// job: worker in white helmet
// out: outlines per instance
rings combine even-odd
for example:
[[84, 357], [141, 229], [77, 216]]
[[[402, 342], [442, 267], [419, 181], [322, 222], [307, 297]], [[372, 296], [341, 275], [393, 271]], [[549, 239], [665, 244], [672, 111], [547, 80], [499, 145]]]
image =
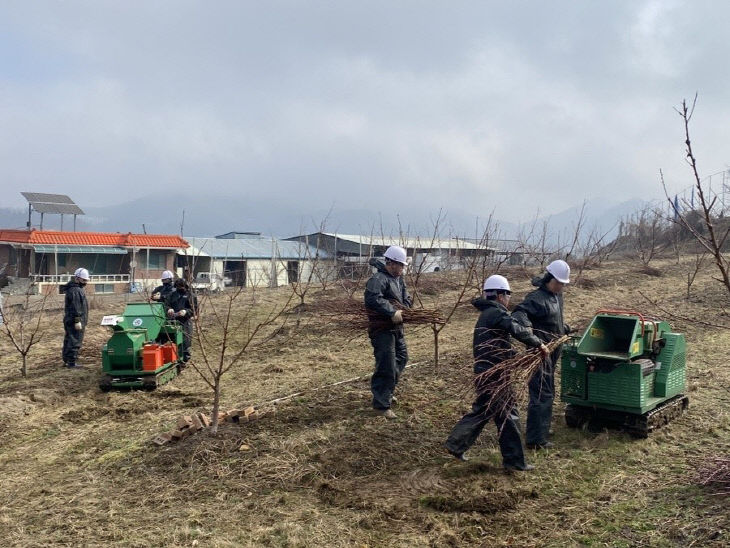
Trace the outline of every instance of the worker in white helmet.
[[[563, 289], [570, 281], [570, 266], [563, 260], [555, 260], [548, 264], [545, 275], [535, 278], [532, 282], [537, 288], [528, 294], [523, 301], [514, 310], [513, 317], [526, 327], [531, 327], [533, 331], [542, 341], [547, 343], [570, 332], [570, 327], [564, 323], [563, 308]], [[532, 449], [547, 449], [553, 446], [549, 439], [555, 390], [554, 376], [555, 368], [561, 353], [560, 346], [543, 360], [542, 366], [529, 381], [529, 399], [526, 429], [526, 446]]]
[[161, 276], [161, 285], [156, 287], [152, 292], [150, 299], [153, 301], [164, 302], [169, 295], [174, 289], [173, 285], [174, 273], [166, 269]]
[[395, 419], [396, 415], [390, 407], [394, 402], [393, 393], [408, 359], [408, 354], [404, 336], [402, 309], [412, 307], [412, 300], [407, 291], [403, 273], [408, 263], [406, 251], [400, 246], [391, 246], [385, 252], [383, 258], [372, 258], [368, 263], [377, 269], [367, 283], [364, 297], [365, 305], [369, 312], [370, 321], [369, 334], [375, 357], [375, 370], [371, 379], [371, 388], [373, 396], [373, 408], [380, 414], [389, 419]]
[[[487, 371], [497, 364], [515, 356], [516, 352], [512, 346], [511, 337], [514, 337], [529, 347], [539, 348], [544, 357], [548, 354], [547, 347], [532, 332], [529, 328], [523, 326], [511, 317], [507, 308], [511, 295], [511, 290], [508, 280], [500, 275], [491, 275], [484, 281], [482, 296], [473, 300], [471, 304], [481, 312], [474, 328], [473, 340], [474, 374], [479, 375]], [[509, 471], [524, 471], [534, 469], [525, 460], [520, 431], [518, 413], [513, 401], [494, 401], [493, 393], [490, 387], [476, 384], [477, 397], [473, 404], [471, 412], [465, 414], [452, 430], [445, 444], [448, 451], [456, 458], [463, 461], [467, 460], [465, 452], [473, 445], [486, 424], [491, 420], [495, 421], [504, 468]]]
[[73, 369], [82, 367], [77, 362], [78, 355], [82, 345], [86, 326], [88, 319], [88, 303], [84, 289], [90, 278], [88, 270], [84, 268], [77, 268], [74, 274], [74, 278], [67, 283], [63, 288], [65, 296], [64, 317], [63, 321], [65, 334], [63, 343], [62, 356], [65, 367]]

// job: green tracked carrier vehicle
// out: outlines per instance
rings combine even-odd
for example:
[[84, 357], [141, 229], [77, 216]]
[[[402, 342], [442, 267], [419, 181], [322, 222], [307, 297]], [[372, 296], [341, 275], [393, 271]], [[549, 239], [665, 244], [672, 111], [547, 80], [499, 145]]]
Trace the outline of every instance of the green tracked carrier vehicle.
[[568, 427], [579, 427], [590, 421], [618, 426], [637, 436], [645, 437], [653, 430], [680, 415], [688, 405], [688, 399], [685, 395], [685, 337], [681, 334], [672, 332], [671, 327], [667, 322], [648, 318], [636, 311], [598, 311], [582, 336], [564, 346], [561, 363], [561, 400], [567, 403], [565, 417]]
[[102, 349], [102, 376], [100, 380], [100, 387], [104, 392], [116, 388], [140, 388], [152, 390], [176, 377], [180, 373], [182, 361], [177, 357], [177, 349], [182, 343], [182, 330], [179, 324], [166, 318], [164, 306], [160, 303], [128, 303], [122, 316], [105, 316], [101, 324], [111, 327], [113, 334]]

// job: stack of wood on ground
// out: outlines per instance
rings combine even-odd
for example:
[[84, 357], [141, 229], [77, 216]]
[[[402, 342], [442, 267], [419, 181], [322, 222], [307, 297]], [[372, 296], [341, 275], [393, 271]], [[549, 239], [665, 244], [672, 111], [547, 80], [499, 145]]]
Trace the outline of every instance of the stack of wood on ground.
[[[533, 348], [494, 365], [484, 372], [475, 377], [474, 384], [477, 395], [489, 394], [490, 398], [487, 405], [491, 412], [497, 415], [502, 414], [507, 415], [517, 403], [525, 401], [529, 392], [528, 383], [531, 377], [541, 368], [544, 359], [538, 348]], [[565, 335], [545, 344], [550, 353], [568, 340], [569, 336]]]
[[[309, 309], [321, 318], [328, 320], [334, 330], [359, 334], [363, 333], [370, 328], [377, 329], [389, 329], [394, 326], [393, 322], [388, 318], [368, 310], [362, 301], [350, 298], [344, 298], [318, 302]], [[407, 325], [429, 325], [434, 324], [443, 325], [445, 322], [438, 310], [421, 308], [405, 308], [396, 302], [391, 302], [396, 309], [402, 312], [403, 323]]]
[[[199, 412], [191, 415], [184, 415], [178, 418], [176, 422], [176, 428], [155, 437], [152, 442], [158, 445], [164, 445], [171, 442], [175, 442], [188, 437], [210, 426], [211, 420], [207, 413]], [[228, 411], [219, 413], [218, 418], [219, 422], [232, 422], [236, 423], [256, 421], [261, 416], [260, 412], [253, 406], [249, 406], [244, 409], [232, 409]]]

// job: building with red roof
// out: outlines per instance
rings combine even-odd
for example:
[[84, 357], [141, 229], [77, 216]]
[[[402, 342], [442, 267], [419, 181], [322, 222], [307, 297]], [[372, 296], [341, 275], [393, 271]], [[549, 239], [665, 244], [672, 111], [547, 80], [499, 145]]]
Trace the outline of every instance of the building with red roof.
[[158, 284], [163, 270], [176, 270], [176, 253], [190, 246], [181, 236], [123, 233], [78, 232], [47, 230], [20, 230], [0, 229], [0, 272], [12, 277], [33, 279], [42, 291], [50, 291], [69, 280], [77, 268], [82, 267], [89, 270], [91, 277], [88, 287], [91, 292], [103, 293], [132, 291]]

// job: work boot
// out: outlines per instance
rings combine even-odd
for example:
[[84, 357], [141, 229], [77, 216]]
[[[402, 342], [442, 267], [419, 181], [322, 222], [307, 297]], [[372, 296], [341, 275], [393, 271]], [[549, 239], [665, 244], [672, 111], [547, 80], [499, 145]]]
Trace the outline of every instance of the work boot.
[[544, 450], [549, 449], [554, 447], [553, 443], [549, 441], [544, 442], [535, 444], [527, 444], [527, 448], [529, 449], [536, 450]]
[[66, 364], [66, 368], [71, 369], [83, 369], [83, 366], [75, 362], [73, 363]]
[[453, 451], [452, 450], [447, 448], [448, 453], [454, 457], [456, 459], [463, 462], [467, 462], [470, 458], [465, 455], [465, 452], [461, 452], [461, 453]]
[[387, 419], [391, 420], [397, 418], [397, 415], [390, 409], [377, 409], [376, 412]]
[[503, 464], [504, 468], [506, 472], [525, 471], [530, 471], [534, 469], [533, 465], [525, 463], [526, 464]]

